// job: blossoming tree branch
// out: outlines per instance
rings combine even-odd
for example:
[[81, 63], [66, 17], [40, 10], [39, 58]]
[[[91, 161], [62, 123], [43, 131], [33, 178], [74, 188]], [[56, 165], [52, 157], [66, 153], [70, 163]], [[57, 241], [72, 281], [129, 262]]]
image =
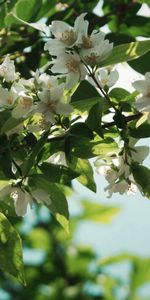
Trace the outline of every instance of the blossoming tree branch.
[[[23, 217], [27, 212], [28, 207], [33, 208], [35, 203], [42, 204], [48, 207], [59, 223], [68, 231], [69, 212], [66, 197], [66, 186], [71, 187], [72, 180], [76, 178], [79, 182], [96, 193], [96, 186], [93, 175], [93, 167], [98, 174], [105, 177], [107, 184], [104, 188], [110, 198], [113, 193], [126, 194], [134, 194], [139, 190], [145, 197], [150, 198], [150, 170], [142, 164], [149, 153], [149, 146], [139, 146], [138, 142], [140, 138], [148, 137], [150, 128], [150, 72], [146, 73], [144, 78], [132, 83], [135, 90], [132, 94], [122, 88], [113, 87], [119, 78], [115, 65], [121, 62], [131, 60], [143, 55], [150, 50], [150, 40], [122, 44], [115, 47], [105, 38], [105, 34], [99, 29], [95, 29], [90, 32], [86, 12], [75, 18], [74, 27], [63, 21], [55, 20], [50, 25], [41, 27], [37, 24], [25, 24], [41, 31], [45, 42], [43, 51], [49, 55], [49, 62], [41, 68], [31, 72], [31, 77], [26, 79], [16, 70], [14, 61], [9, 54], [1, 57], [0, 72], [0, 169], [0, 203], [1, 239], [7, 242], [10, 232], [20, 249], [21, 242], [17, 232], [6, 218], [10, 215]], [[21, 256], [21, 250], [18, 249], [19, 263], [8, 268], [8, 272], [23, 282], [23, 276]], [[92, 168], [90, 161], [94, 157], [94, 164]]]

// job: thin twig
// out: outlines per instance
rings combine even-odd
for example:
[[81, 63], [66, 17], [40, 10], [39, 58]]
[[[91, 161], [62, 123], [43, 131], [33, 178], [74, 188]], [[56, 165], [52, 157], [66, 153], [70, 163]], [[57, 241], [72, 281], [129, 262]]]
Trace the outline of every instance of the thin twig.
[[[127, 123], [131, 121], [139, 119], [142, 115], [143, 114], [139, 112], [139, 113], [129, 116], [124, 116], [124, 119], [126, 123]], [[102, 125], [102, 128], [105, 129], [113, 126], [116, 125], [116, 122], [114, 121], [110, 122], [109, 122]]]

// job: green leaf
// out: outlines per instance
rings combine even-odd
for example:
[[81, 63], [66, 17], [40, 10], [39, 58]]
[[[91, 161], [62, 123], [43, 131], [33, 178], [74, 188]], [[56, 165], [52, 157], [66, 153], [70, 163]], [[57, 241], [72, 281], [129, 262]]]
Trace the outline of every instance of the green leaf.
[[137, 183], [141, 188], [144, 195], [149, 199], [150, 199], [150, 169], [147, 168], [147, 167], [140, 165], [136, 163], [133, 163], [131, 167], [131, 168], [133, 175], [134, 178]]
[[6, 121], [1, 128], [0, 133], [2, 134], [7, 132], [13, 129], [17, 126], [23, 122], [23, 119], [16, 119], [11, 117], [7, 120]]
[[1, 264], [0, 262], [0, 267], [3, 271], [8, 273], [12, 275], [18, 279], [21, 283], [25, 284], [24, 272], [23, 268], [22, 249], [22, 245], [20, 237], [13, 226], [10, 223], [6, 217], [1, 213], [0, 214], [0, 258]]
[[[34, 21], [36, 20], [36, 16], [38, 13], [40, 9], [42, 4], [42, 0], [39, 0], [38, 2], [35, 0], [18, 0], [12, 9], [7, 15], [5, 19], [5, 22], [6, 26], [10, 26], [14, 24], [18, 24], [19, 22], [32, 21], [32, 20]], [[27, 25], [29, 24], [25, 23], [23, 24]]]
[[147, 52], [147, 53], [140, 57], [132, 61], [129, 61], [129, 65], [135, 70], [138, 72], [143, 74], [144, 76], [146, 72], [149, 72], [149, 64], [146, 62], [150, 61], [150, 51]]
[[53, 16], [53, 13], [54, 15], [57, 11], [55, 4], [56, 6], [56, 0], [50, 0], [52, 1], [47, 0], [43, 0], [45, 1], [42, 1], [42, 3], [41, 7], [36, 16], [36, 20], [40, 20], [43, 17], [47, 18]]
[[87, 127], [86, 123], [80, 122], [78, 122], [73, 125], [71, 127], [69, 131], [69, 135], [79, 137], [85, 137], [90, 139], [94, 139], [92, 138], [94, 137], [92, 132], [88, 126]]
[[18, 219], [18, 215], [17, 217], [14, 207], [14, 203], [8, 194], [6, 198], [5, 196], [5, 199], [0, 199], [4, 201], [0, 201], [0, 212], [4, 214], [7, 218], [7, 216], [12, 217], [14, 217]]
[[140, 16], [136, 15], [135, 17], [131, 18], [127, 21], [127, 28], [125, 28], [124, 32], [135, 37], [140, 36], [148, 37], [149, 39], [150, 33], [150, 25], [149, 18], [144, 16]]
[[10, 27], [15, 24], [21, 25], [20, 24], [28, 26], [40, 31], [43, 31], [45, 34], [46, 26], [47, 25], [40, 23], [30, 23], [25, 21], [18, 17], [15, 13], [11, 12], [6, 16], [5, 21], [6, 26]]
[[[0, 144], [2, 148], [1, 150], [0, 159], [0, 165], [2, 170], [4, 174], [7, 178], [15, 178], [15, 176], [13, 172], [12, 171], [12, 163], [11, 152], [9, 148], [9, 141], [6, 135], [4, 134], [0, 136]], [[5, 160], [4, 158], [5, 156]]]
[[115, 64], [130, 60], [135, 59], [143, 55], [150, 50], [150, 40], [146, 40], [146, 41], [133, 42], [124, 44], [114, 47], [111, 53], [108, 58], [101, 63], [100, 66], [106, 66]]
[[91, 129], [97, 133], [98, 135], [102, 136], [101, 120], [102, 116], [103, 107], [102, 103], [98, 102], [100, 103], [98, 103], [93, 106], [92, 107], [89, 112], [89, 114], [86, 120], [86, 122], [90, 129]]
[[100, 97], [99, 93], [96, 90], [87, 80], [83, 80], [83, 82], [82, 80], [78, 87], [74, 93], [71, 98], [71, 104], [73, 104], [73, 102], [79, 101], [83, 100], [82, 101], [92, 98], [92, 99], [95, 98]]
[[16, 15], [20, 18], [25, 21], [30, 21], [35, 20], [35, 17], [41, 7], [42, 3], [42, 0], [18, 0], [15, 6]]
[[69, 217], [68, 206], [66, 198], [64, 194], [61, 190], [59, 186], [59, 185], [50, 182], [42, 175], [38, 174], [30, 177], [29, 182], [29, 186], [38, 189], [42, 189], [48, 193], [50, 198], [49, 201], [49, 203], [44, 203], [50, 210], [58, 222], [59, 222], [68, 234], [69, 230]]
[[120, 104], [118, 103], [123, 102], [128, 102], [130, 103], [135, 100], [135, 96], [136, 97], [138, 93], [139, 92], [135, 91], [132, 93], [131, 94], [126, 90], [122, 88], [114, 88], [114, 90], [113, 88], [109, 94], [109, 96], [113, 102]]
[[91, 165], [89, 161], [85, 159], [83, 159], [78, 158], [75, 162], [75, 171], [81, 174], [77, 179], [79, 182], [94, 192], [96, 192], [96, 185], [93, 176], [93, 170]]
[[99, 264], [101, 267], [111, 265], [109, 264], [114, 264], [119, 263], [125, 260], [128, 260], [132, 262], [132, 261], [137, 259], [137, 257], [136, 256], [125, 253], [123, 253], [118, 255], [112, 256], [110, 256], [102, 258], [99, 260]]
[[63, 184], [69, 184], [71, 180], [79, 176], [79, 174], [78, 173], [74, 171], [69, 168], [62, 165], [57, 165], [45, 162], [39, 166], [39, 168], [42, 172], [44, 177], [52, 182]]
[[142, 138], [146, 138], [150, 137], [150, 125], [145, 123], [140, 126], [136, 128], [134, 128], [130, 127], [129, 130], [129, 135], [133, 137], [138, 139]]
[[82, 220], [86, 220], [103, 223], [109, 223], [112, 219], [113, 218], [119, 213], [120, 209], [121, 208], [110, 206], [102, 205], [98, 203], [94, 202], [95, 203], [84, 200], [82, 202], [83, 209], [84, 207], [84, 212], [82, 213], [81, 218]]
[[116, 111], [116, 112], [113, 118], [118, 128], [124, 129], [126, 125], [125, 117], [120, 111]]
[[33, 147], [33, 149], [31, 153], [24, 163], [20, 166], [23, 173], [23, 174], [27, 175], [27, 174], [30, 170], [34, 164], [35, 162], [35, 160], [38, 154], [42, 148], [45, 144], [45, 143], [47, 140], [49, 133], [49, 131], [48, 131], [44, 133], [42, 137], [38, 140], [37, 144]]
[[[94, 105], [98, 103], [99, 103], [103, 104], [104, 102], [103, 100], [100, 96], [96, 98], [88, 98], [85, 100], [76, 101], [70, 104], [73, 106], [74, 110], [74, 112], [81, 113], [81, 114], [83, 113], [87, 115], [90, 110], [93, 106]], [[106, 104], [105, 102], [105, 106], [106, 108]]]
[[[90, 141], [86, 139], [79, 140], [75, 140], [75, 137], [74, 140], [74, 145], [72, 148], [72, 154], [77, 157], [83, 158], [84, 159], [88, 159], [97, 156], [104, 157], [109, 153], [114, 153], [118, 152], [118, 148], [117, 144], [113, 139], [108, 137], [109, 138], [101, 139], [95, 139], [94, 141]], [[86, 152], [85, 150], [86, 148]]]
[[[102, 106], [103, 104], [103, 99], [100, 95], [96, 90], [88, 81], [84, 80], [83, 82], [82, 80], [78, 87], [74, 93], [71, 98], [71, 104], [74, 108], [77, 113], [85, 113], [87, 114], [92, 107], [97, 103], [101, 103]], [[106, 107], [106, 104], [105, 105]]]

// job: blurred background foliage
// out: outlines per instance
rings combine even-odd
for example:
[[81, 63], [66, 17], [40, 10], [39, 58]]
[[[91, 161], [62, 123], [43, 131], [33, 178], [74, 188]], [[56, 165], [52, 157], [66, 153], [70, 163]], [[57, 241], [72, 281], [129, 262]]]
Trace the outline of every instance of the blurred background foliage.
[[[87, 245], [79, 244], [75, 242], [75, 234], [83, 220], [89, 222], [107, 223], [111, 221], [120, 210], [116, 207], [101, 205], [98, 203], [85, 200], [80, 200], [81, 208], [72, 215], [70, 222], [70, 235], [68, 236], [45, 207], [37, 207], [29, 214], [25, 218], [18, 221], [17, 226], [23, 240], [26, 285], [25, 287], [20, 284], [16, 280], [5, 273], [0, 273], [0, 300], [23, 300], [27, 299], [40, 300], [79, 300], [99, 300], [127, 300], [131, 299], [136, 300], [149, 300], [142, 296], [142, 290], [150, 280], [150, 258], [145, 259], [132, 255], [126, 254], [121, 254], [111, 257], [102, 257]], [[11, 223], [17, 221], [11, 216]], [[119, 268], [122, 274], [126, 276], [119, 275]], [[113, 273], [113, 268], [118, 271]], [[90, 235], [88, 239], [93, 239]]]
[[[46, 208], [35, 208], [34, 213], [30, 214], [24, 219], [15, 220], [10, 216], [11, 223], [15, 223], [20, 233], [23, 240], [25, 269], [27, 287], [22, 286], [8, 275], [1, 273], [0, 280], [0, 300], [22, 300], [26, 299], [41, 300], [67, 300], [71, 299], [78, 300], [104, 299], [109, 300], [143, 300], [150, 299], [143, 296], [142, 290], [150, 280], [150, 259], [144, 259], [128, 254], [123, 254], [115, 257], [101, 258], [90, 247], [76, 244], [74, 237], [77, 228], [82, 220], [94, 221], [106, 223], [118, 212], [118, 208], [102, 206], [84, 200], [80, 214], [71, 217], [70, 232], [69, 236], [64, 232], [49, 213]], [[141, 7], [144, 3], [150, 6], [150, 0], [107, 0], [101, 1], [103, 14], [100, 16], [92, 11], [100, 1], [94, 0], [70, 0], [66, 1], [48, 0], [0, 0], [0, 60], [3, 60], [3, 56], [10, 53], [12, 59], [15, 59], [17, 69], [26, 79], [31, 76], [31, 70], [35, 71], [38, 68], [42, 68], [50, 59], [49, 55], [43, 51], [44, 42], [48, 39], [42, 33], [22, 23], [19, 18], [30, 23], [39, 21], [48, 25], [51, 21], [56, 19], [65, 21], [72, 25], [76, 17], [83, 12], [88, 12], [86, 17], [90, 23], [90, 32], [94, 28], [98, 28], [107, 24], [110, 31], [107, 36], [116, 45], [123, 43], [134, 41], [139, 37], [148, 38], [150, 35], [150, 21], [148, 17], [140, 16], [137, 14]], [[130, 66], [142, 74], [149, 70], [150, 51], [140, 58], [129, 62]], [[114, 275], [111, 271], [113, 265], [122, 267], [122, 270], [127, 269], [126, 275], [124, 279], [119, 276]]]

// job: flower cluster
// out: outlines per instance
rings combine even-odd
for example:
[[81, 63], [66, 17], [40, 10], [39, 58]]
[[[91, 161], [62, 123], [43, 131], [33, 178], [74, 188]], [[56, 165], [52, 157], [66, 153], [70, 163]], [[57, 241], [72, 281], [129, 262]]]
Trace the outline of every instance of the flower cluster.
[[80, 80], [84, 79], [87, 73], [86, 65], [92, 68], [98, 66], [110, 53], [114, 45], [105, 39], [105, 34], [99, 30], [93, 30], [91, 34], [88, 33], [88, 28], [89, 24], [87, 20], [85, 20], [86, 12], [78, 16], [75, 21], [74, 27], [69, 26], [68, 24], [62, 21], [53, 21], [50, 27], [50, 31], [54, 38], [49, 39], [45, 45], [44, 49], [49, 51], [50, 55], [54, 56], [51, 63], [53, 65], [51, 71], [55, 73], [64, 74], [66, 79], [66, 87], [69, 89], [73, 88], [78, 82]]
[[125, 148], [125, 145], [120, 149], [119, 154], [109, 155], [105, 159], [105, 160], [98, 159], [95, 163], [96, 169], [98, 174], [104, 175], [106, 180], [108, 181], [108, 186], [104, 189], [109, 192], [109, 197], [111, 197], [113, 193], [117, 193], [117, 192], [121, 194], [127, 193], [128, 194], [134, 194], [137, 190], [137, 185], [133, 177], [131, 170], [131, 165], [135, 162], [142, 163], [149, 153], [149, 147], [145, 146], [134, 146], [137, 142], [137, 140], [133, 139], [131, 139], [128, 144], [128, 149]]
[[[136, 141], [128, 137], [128, 125], [127, 123], [130, 118], [130, 113], [136, 109], [144, 115], [143, 121], [147, 120], [150, 124], [150, 73], [145, 73], [145, 80], [140, 80], [133, 83], [134, 88], [141, 93], [136, 102], [129, 112], [127, 102], [127, 112], [124, 99], [120, 99], [120, 94], [124, 96], [127, 92], [122, 89], [115, 89], [120, 93], [117, 101], [113, 101], [110, 90], [117, 81], [119, 77], [117, 70], [111, 65], [106, 69], [99, 68], [101, 64], [111, 53], [113, 46], [105, 37], [105, 34], [99, 30], [94, 30], [89, 34], [89, 23], [85, 18], [87, 13], [82, 13], [75, 21], [73, 27], [62, 21], [53, 21], [50, 27], [51, 36], [45, 44], [44, 48], [51, 56], [51, 61], [47, 64], [50, 69], [47, 73], [38, 71], [31, 72], [32, 77], [28, 79], [21, 78], [20, 74], [16, 72], [14, 63], [8, 54], [0, 66], [0, 111], [9, 111], [9, 117], [14, 123], [19, 125], [14, 128], [6, 130], [7, 138], [16, 131], [18, 134], [20, 126], [23, 134], [20, 139], [24, 140], [30, 134], [36, 140], [40, 139], [45, 130], [50, 143], [50, 138], [55, 139], [57, 134], [65, 139], [62, 144], [56, 151], [46, 153], [42, 159], [46, 164], [54, 164], [65, 168], [69, 168], [71, 163], [67, 164], [66, 153], [71, 153], [72, 141], [71, 128], [79, 121], [81, 130], [89, 137], [94, 139], [97, 133], [102, 137], [104, 133], [100, 131], [105, 129], [105, 117], [113, 116], [113, 122], [110, 122], [108, 127], [116, 126], [113, 133], [122, 138], [124, 143], [118, 151], [99, 158], [95, 163], [97, 172], [104, 175], [108, 183], [105, 189], [109, 193], [109, 197], [114, 193], [134, 193], [137, 189], [137, 185], [132, 174], [132, 163], [142, 163], [148, 154], [150, 148], [136, 145]], [[22, 174], [23, 166], [23, 160], [16, 155], [14, 159], [11, 163], [10, 170], [13, 174], [12, 179], [0, 189], [1, 194], [0, 199], [10, 197], [14, 200], [16, 213], [21, 217], [27, 212], [27, 207], [32, 205], [33, 201], [50, 203], [50, 196], [43, 189], [33, 189], [28, 186], [28, 173]], [[95, 116], [96, 112], [90, 103], [91, 109], [84, 125], [81, 123], [82, 115], [64, 118], [72, 113], [73, 108], [70, 102], [71, 96], [77, 88], [79, 82], [85, 79], [96, 89], [106, 102], [106, 108], [102, 105], [101, 111]], [[35, 161], [37, 157], [37, 150], [32, 152], [32, 147], [29, 146], [25, 151], [26, 155], [30, 157], [30, 153], [35, 154]], [[38, 158], [34, 166], [30, 165], [32, 170], [36, 167], [41, 173]], [[95, 130], [98, 125], [99, 131]], [[94, 111], [94, 116], [92, 116], [92, 111]], [[93, 125], [95, 119], [97, 123]], [[94, 88], [90, 86], [91, 90]]]
[[3, 109], [10, 109], [12, 112], [12, 116], [15, 118], [23, 118], [27, 116], [32, 109], [33, 100], [31, 96], [29, 94], [30, 84], [31, 83], [26, 80], [21, 79], [18, 73], [16, 73], [15, 68], [14, 62], [10, 59], [7, 55], [3, 62], [0, 66], [0, 96], [1, 94], [0, 101], [0, 108]]
[[[12, 117], [17, 119], [21, 118], [23, 119], [35, 114], [40, 114], [43, 121], [43, 119], [50, 124], [55, 122], [55, 116], [59, 114], [66, 115], [70, 114], [72, 112], [72, 108], [69, 102], [70, 98], [64, 95], [64, 84], [59, 84], [59, 81], [57, 77], [48, 75], [49, 74], [44, 73], [40, 75], [38, 71], [36, 73], [34, 77], [27, 80], [20, 78], [18, 73], [15, 72], [14, 62], [7, 56], [4, 61], [0, 66], [0, 75], [1, 79], [0, 92], [1, 97], [0, 100], [0, 106], [1, 110], [7, 109], [11, 110]], [[5, 86], [7, 82], [7, 87]]]

